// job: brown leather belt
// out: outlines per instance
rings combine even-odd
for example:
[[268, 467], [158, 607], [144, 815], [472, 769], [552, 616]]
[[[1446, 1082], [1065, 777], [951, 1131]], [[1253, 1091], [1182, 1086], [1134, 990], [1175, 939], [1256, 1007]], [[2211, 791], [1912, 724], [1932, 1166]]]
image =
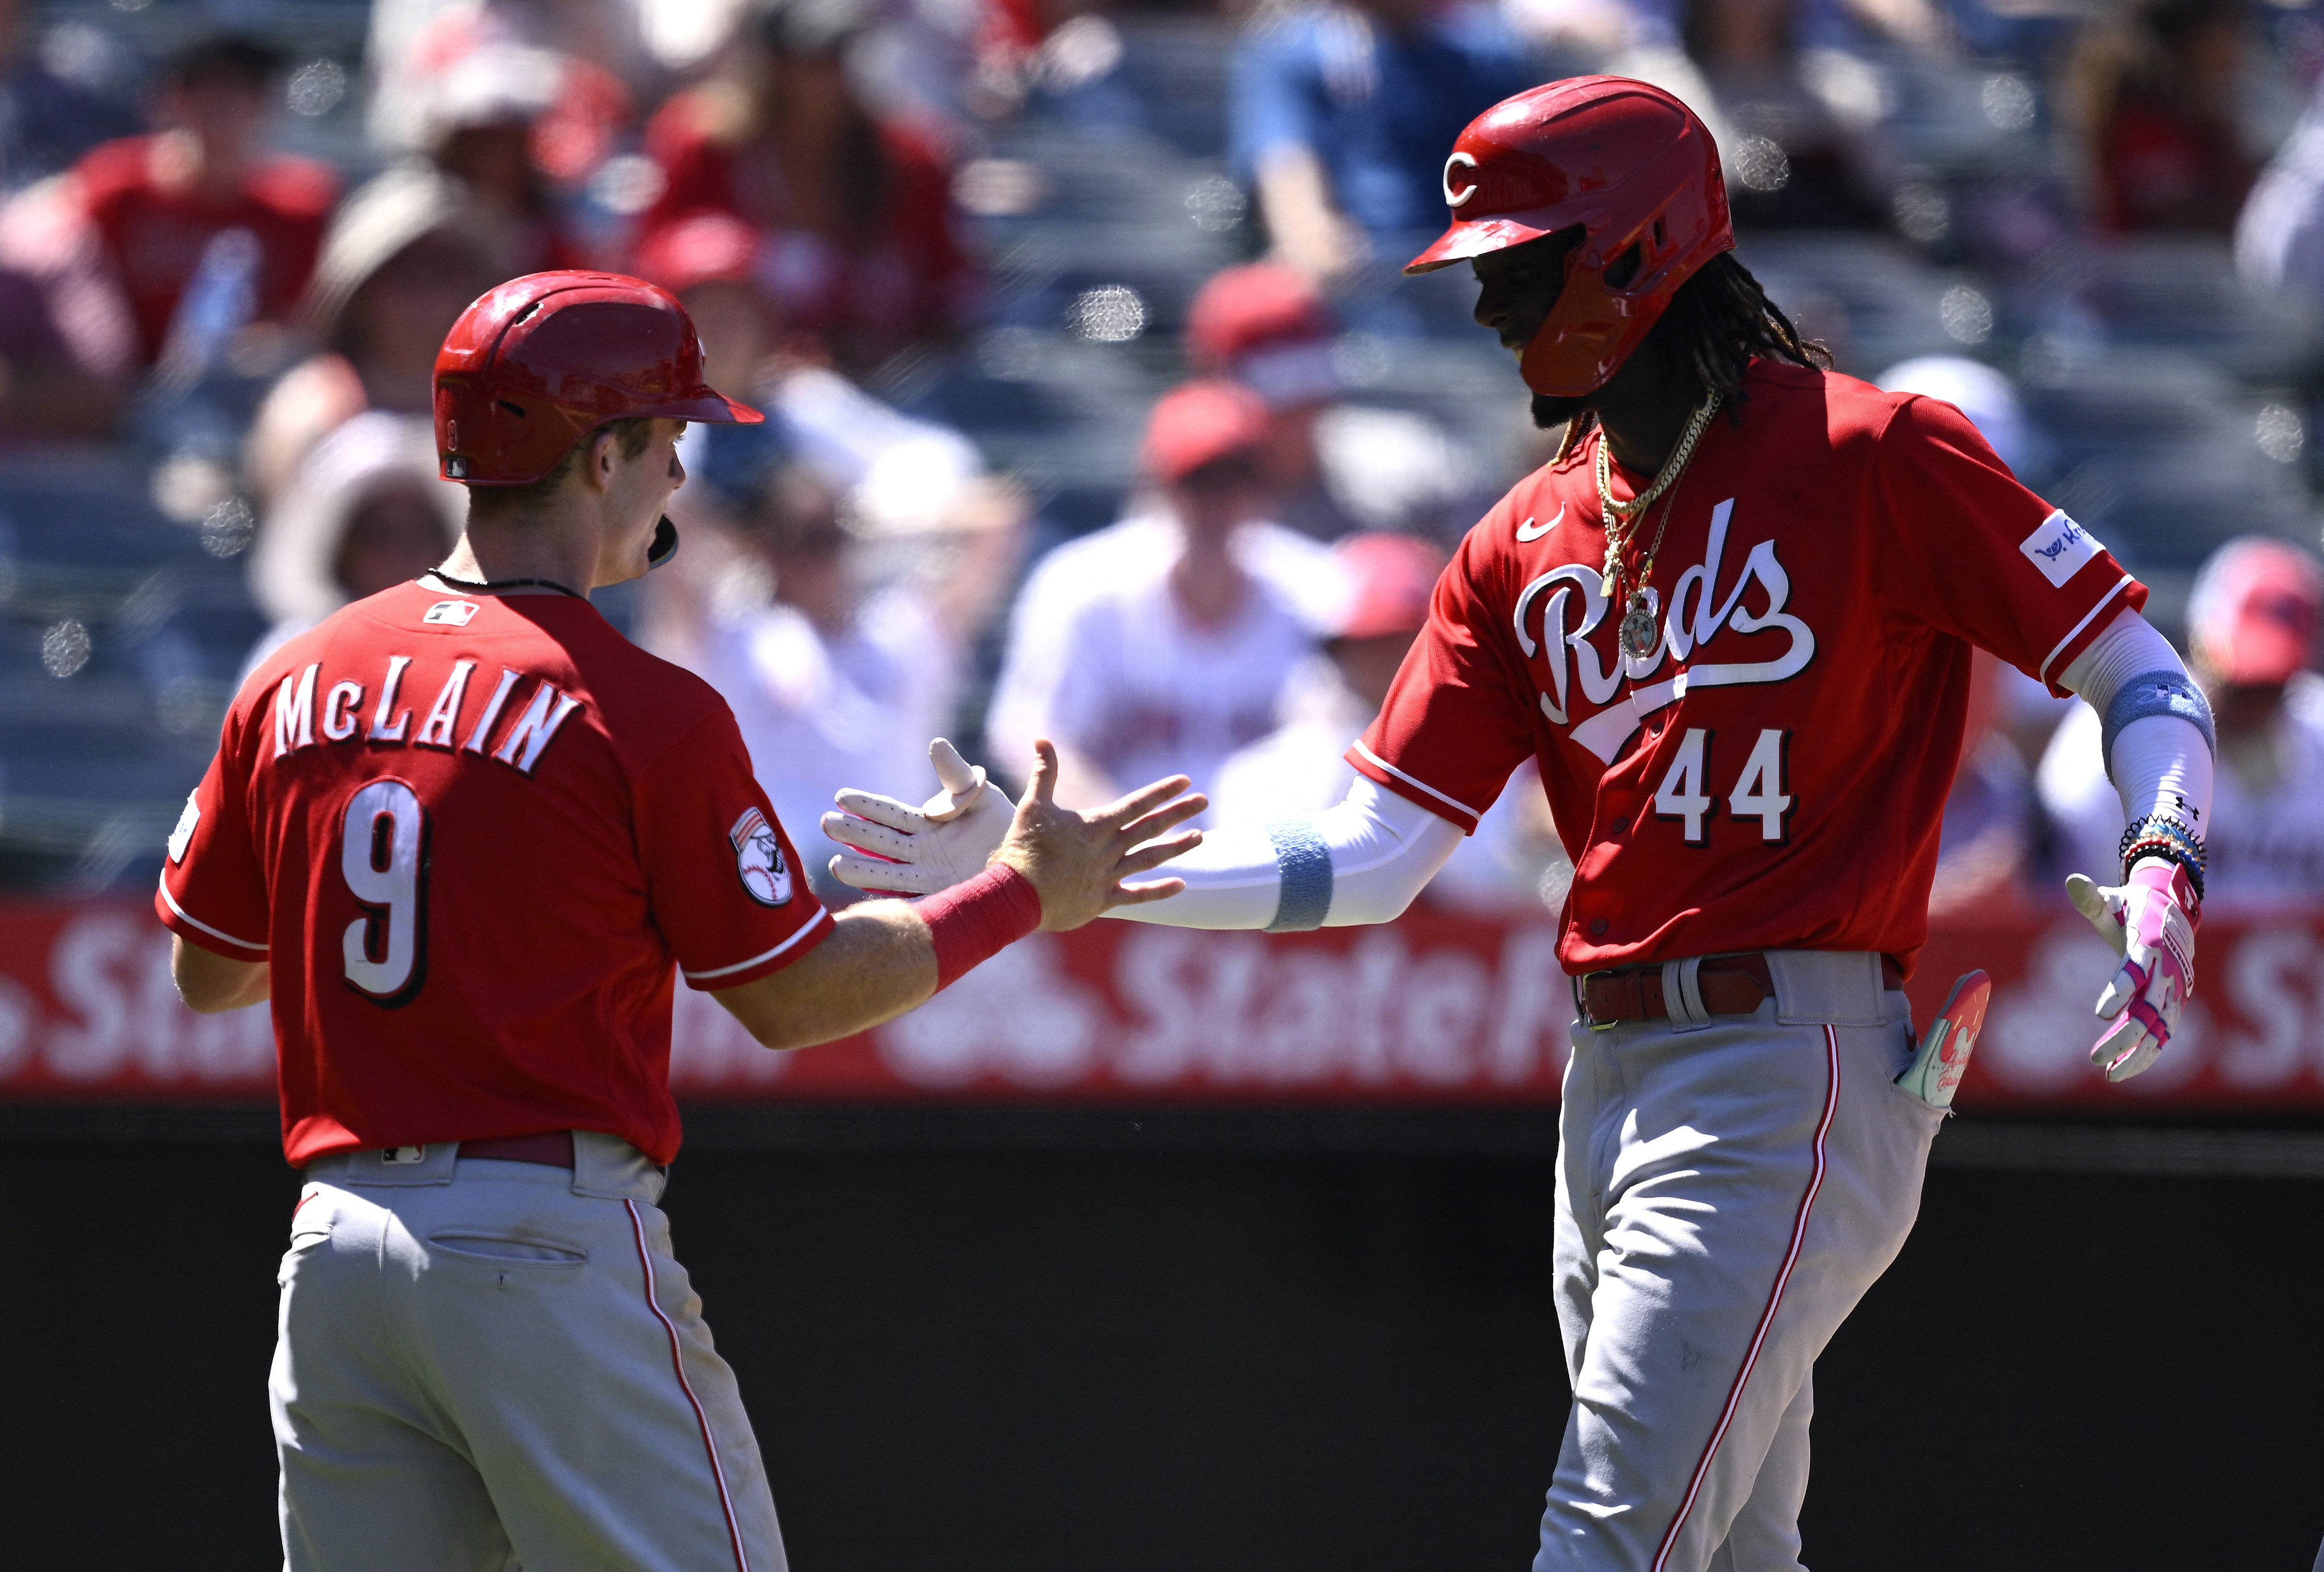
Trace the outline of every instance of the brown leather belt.
[[570, 1169], [576, 1164], [573, 1135], [570, 1128], [524, 1135], [459, 1142], [459, 1157], [521, 1162]]
[[[1664, 994], [1662, 964], [1650, 963], [1588, 974], [1576, 980], [1576, 995], [1587, 1022], [1600, 1025], [1669, 1018], [1672, 1013]], [[1696, 977], [1704, 1007], [1713, 1016], [1751, 1014], [1775, 992], [1770, 970], [1761, 952], [1709, 956], [1701, 961]], [[1901, 988], [1904, 976], [1898, 962], [1885, 954], [1881, 957], [1884, 985], [1890, 989]]]

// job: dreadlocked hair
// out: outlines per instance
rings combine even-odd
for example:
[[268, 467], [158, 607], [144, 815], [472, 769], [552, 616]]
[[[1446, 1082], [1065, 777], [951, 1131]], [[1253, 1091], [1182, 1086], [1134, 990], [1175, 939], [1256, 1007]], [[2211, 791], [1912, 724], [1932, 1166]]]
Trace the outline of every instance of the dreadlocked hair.
[[[1742, 383], [1753, 358], [1777, 360], [1816, 370], [1830, 370], [1833, 360], [1826, 345], [1805, 338], [1732, 251], [1720, 253], [1684, 280], [1641, 349], [1641, 353], [1655, 353], [1692, 373], [1706, 391], [1719, 393], [1730, 423], [1739, 424], [1739, 408], [1748, 398]], [[1595, 413], [1586, 412], [1570, 421], [1557, 457], [1563, 459], [1596, 423]]]
[[1698, 376], [1707, 391], [1716, 391], [1730, 405], [1744, 401], [1743, 378], [1753, 358], [1779, 360], [1812, 369], [1829, 370], [1833, 359], [1822, 343], [1803, 339], [1794, 325], [1732, 252], [1716, 256], [1683, 283], [1654, 332], [1663, 354], [1683, 361]]

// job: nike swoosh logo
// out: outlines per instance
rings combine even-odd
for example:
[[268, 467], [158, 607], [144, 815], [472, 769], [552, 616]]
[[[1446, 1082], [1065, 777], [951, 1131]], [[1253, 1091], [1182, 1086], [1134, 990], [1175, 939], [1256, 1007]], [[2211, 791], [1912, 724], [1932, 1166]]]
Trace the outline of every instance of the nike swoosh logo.
[[1531, 517], [1517, 527], [1515, 533], [1517, 541], [1527, 542], [1539, 538], [1556, 528], [1562, 520], [1567, 506], [1562, 502], [1557, 514], [1545, 524], [1536, 526]]

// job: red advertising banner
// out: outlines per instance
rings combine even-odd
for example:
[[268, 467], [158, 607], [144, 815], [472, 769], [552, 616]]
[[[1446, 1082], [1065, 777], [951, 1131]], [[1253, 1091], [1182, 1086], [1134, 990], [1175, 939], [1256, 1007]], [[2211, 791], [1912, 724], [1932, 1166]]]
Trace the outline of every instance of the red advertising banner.
[[[1547, 920], [1494, 921], [1418, 908], [1393, 925], [1284, 936], [1197, 932], [1104, 920], [1072, 935], [1033, 935], [916, 1012], [858, 1038], [782, 1055], [762, 1051], [707, 996], [678, 988], [671, 1078], [684, 1099], [799, 1101], [1011, 1100], [1543, 1105], [1554, 1102], [1573, 1011]], [[2087, 1064], [2094, 1001], [2115, 965], [2107, 946], [2072, 912], [2000, 911], [1934, 932], [1911, 990], [1923, 1020], [1958, 973], [1981, 966], [1997, 980], [1989, 1022], [1959, 1102], [1964, 1109], [2324, 1109], [2324, 912], [2208, 921], [2200, 933], [2199, 992], [2163, 1061], [2136, 1081], [2109, 1087]], [[0, 904], [0, 1100], [260, 1101], [272, 1095], [272, 1028], [263, 1007], [200, 1017], [179, 1003], [168, 976], [169, 939], [141, 902]]]

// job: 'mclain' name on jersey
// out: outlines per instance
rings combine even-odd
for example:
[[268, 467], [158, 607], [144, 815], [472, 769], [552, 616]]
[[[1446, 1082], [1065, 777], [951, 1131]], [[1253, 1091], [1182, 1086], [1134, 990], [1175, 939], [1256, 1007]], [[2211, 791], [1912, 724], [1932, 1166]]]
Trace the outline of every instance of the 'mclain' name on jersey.
[[512, 712], [511, 697], [529, 675], [503, 666], [479, 714], [462, 731], [462, 710], [476, 660], [458, 658], [414, 730], [418, 704], [404, 705], [403, 679], [412, 657], [392, 654], [372, 685], [347, 679], [323, 684], [320, 662], [283, 676], [273, 700], [273, 758], [323, 741], [420, 746], [488, 756], [530, 777], [549, 744], [581, 702], [540, 677], [513, 709], [513, 719], [501, 727], [503, 714]]

